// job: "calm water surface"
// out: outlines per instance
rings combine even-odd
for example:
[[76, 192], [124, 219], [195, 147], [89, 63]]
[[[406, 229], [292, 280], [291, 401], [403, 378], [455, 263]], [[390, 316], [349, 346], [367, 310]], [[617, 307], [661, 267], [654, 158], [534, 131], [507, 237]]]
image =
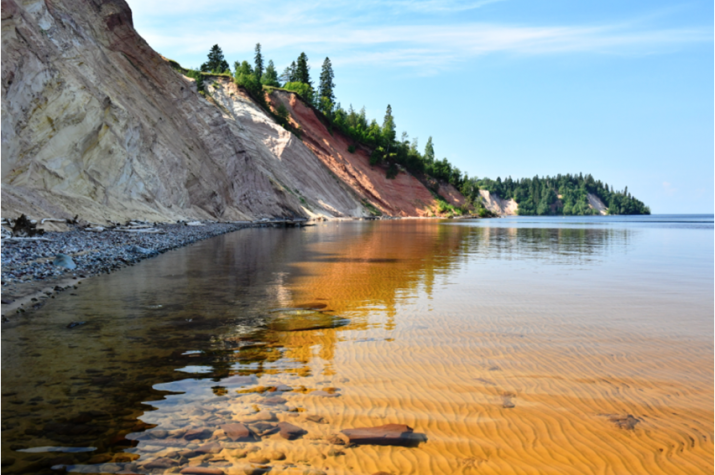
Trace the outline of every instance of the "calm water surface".
[[[371, 474], [381, 470], [391, 474], [713, 473], [713, 215], [657, 215], [648, 217], [520, 218], [468, 221], [417, 220], [331, 223], [303, 229], [250, 229], [204, 241], [109, 275], [90, 279], [2, 329], [2, 455], [4, 473], [57, 473], [52, 468], [84, 473], [177, 473], [188, 466], [210, 468], [231, 475], [260, 470], [281, 473]], [[407, 423], [416, 433], [412, 447], [346, 446], [334, 444], [341, 429]], [[252, 441], [233, 440], [222, 428], [240, 421], [256, 434]], [[303, 436], [288, 441], [274, 430], [279, 420], [302, 428]], [[69, 322], [86, 322], [69, 330]]]

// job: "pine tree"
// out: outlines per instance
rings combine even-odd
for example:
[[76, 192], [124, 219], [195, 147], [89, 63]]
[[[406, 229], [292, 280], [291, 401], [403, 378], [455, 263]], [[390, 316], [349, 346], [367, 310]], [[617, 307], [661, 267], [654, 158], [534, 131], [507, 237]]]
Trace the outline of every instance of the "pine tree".
[[425, 162], [429, 165], [434, 164], [435, 154], [432, 138], [430, 135], [426, 144], [425, 149], [424, 156]]
[[385, 115], [382, 128], [382, 135], [385, 141], [387, 146], [391, 145], [395, 141], [396, 135], [396, 128], [393, 116], [392, 115], [392, 107], [388, 104]]
[[257, 79], [261, 80], [264, 70], [263, 62], [263, 58], [261, 52], [261, 47], [260, 43], [257, 43], [255, 49], [255, 55], [254, 59], [255, 59], [254, 73]]
[[261, 83], [268, 86], [281, 87], [278, 79], [278, 75], [272, 60], [269, 60], [268, 65], [265, 70], [261, 78]]
[[303, 51], [299, 56], [296, 62], [295, 72], [295, 76], [294, 81], [301, 82], [308, 85], [312, 87], [312, 82], [310, 79], [310, 74], [309, 72], [310, 68], [308, 64], [308, 57]]
[[321, 105], [325, 101], [327, 103], [324, 109], [330, 109], [323, 112], [330, 112], [335, 102], [335, 98], [333, 90], [335, 85], [333, 81], [334, 75], [330, 59], [326, 57], [322, 66], [319, 87], [319, 94]]
[[208, 54], [208, 61], [202, 64], [200, 69], [203, 72], [219, 73], [230, 72], [229, 64], [225, 59], [222, 50], [217, 44], [213, 46]]
[[296, 63], [294, 60], [284, 71], [279, 78], [284, 84], [291, 82], [297, 82], [296, 75]]

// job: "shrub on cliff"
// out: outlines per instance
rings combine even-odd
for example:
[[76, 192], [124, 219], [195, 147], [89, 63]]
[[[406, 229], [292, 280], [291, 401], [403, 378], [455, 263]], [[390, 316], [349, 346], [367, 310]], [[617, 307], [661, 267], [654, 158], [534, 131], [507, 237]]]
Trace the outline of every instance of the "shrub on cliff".
[[312, 87], [308, 84], [301, 82], [290, 82], [284, 85], [284, 89], [295, 92], [308, 104], [313, 104], [314, 99]]

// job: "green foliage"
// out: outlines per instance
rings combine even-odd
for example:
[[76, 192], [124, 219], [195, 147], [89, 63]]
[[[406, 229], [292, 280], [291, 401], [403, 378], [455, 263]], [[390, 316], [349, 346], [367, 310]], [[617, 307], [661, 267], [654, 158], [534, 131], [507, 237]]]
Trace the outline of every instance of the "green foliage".
[[313, 104], [313, 91], [312, 87], [308, 84], [301, 82], [290, 82], [284, 85], [284, 89], [298, 93], [305, 102], [309, 104]]
[[255, 65], [254, 69], [254, 73], [258, 81], [260, 81], [264, 72], [263, 57], [261, 53], [261, 46], [258, 42], [255, 47], [254, 65]]
[[289, 118], [289, 113], [286, 107], [282, 103], [277, 107], [275, 115], [279, 124], [285, 128], [287, 128], [289, 124], [288, 116]]
[[396, 135], [396, 127], [391, 107], [388, 103], [383, 123], [382, 130], [382, 134], [383, 142], [387, 144], [388, 148], [395, 141]]
[[280, 83], [278, 79], [278, 75], [272, 60], [269, 60], [268, 65], [265, 70], [260, 80], [263, 85], [274, 87], [280, 87]]
[[196, 80], [197, 90], [200, 93], [205, 93], [204, 80], [204, 75], [200, 71], [194, 70], [189, 69], [189, 70], [182, 71], [184, 75], [191, 78]]
[[312, 89], [312, 83], [309, 72], [310, 68], [308, 64], [308, 57], [303, 51], [299, 56], [295, 63], [295, 76], [291, 82], [300, 82], [308, 85]]
[[356, 149], [356, 146], [352, 144], [347, 147], [349, 153], [355, 153]]
[[294, 60], [284, 71], [279, 78], [279, 79], [284, 85], [291, 82], [297, 82], [296, 70], [297, 66]]
[[329, 117], [332, 114], [335, 101], [335, 98], [333, 90], [335, 86], [334, 83], [334, 74], [330, 60], [327, 56], [323, 63], [320, 78], [318, 94], [320, 99], [320, 110]]
[[220, 73], [230, 72], [229, 64], [225, 59], [222, 50], [217, 44], [213, 46], [208, 54], [208, 58], [207, 62], [203, 63], [200, 68], [201, 72]]
[[371, 203], [363, 198], [362, 202], [363, 206], [370, 212], [372, 216], [382, 216], [382, 212]]
[[270, 107], [266, 101], [263, 86], [255, 74], [251, 71], [247, 71], [246, 66], [251, 67], [244, 61], [240, 68], [237, 71], [234, 79], [236, 84], [243, 87], [253, 99], [267, 111], [270, 111]]
[[393, 179], [397, 177], [399, 171], [397, 167], [394, 162], [390, 162], [386, 174], [386, 178], [389, 179]]
[[435, 152], [433, 144], [432, 138], [430, 135], [427, 142], [425, 147], [424, 158], [426, 165], [430, 166], [434, 163], [435, 159]]
[[235, 72], [234, 75], [236, 78], [241, 75], [254, 75], [254, 70], [248, 62], [244, 60], [243, 62], [239, 63], [238, 61], [234, 62], [234, 68]]
[[599, 214], [596, 210], [590, 208], [588, 201], [589, 192], [597, 197], [608, 207], [608, 213], [612, 215], [631, 214], [650, 214], [650, 209], [642, 202], [631, 196], [626, 187], [623, 191], [614, 191], [613, 187], [593, 178], [591, 174], [585, 175], [559, 175], [555, 177], [538, 177], [516, 180], [509, 177], [502, 181], [499, 177], [495, 180], [485, 178], [480, 180], [472, 179], [472, 186], [480, 187], [493, 193], [504, 199], [512, 198], [519, 204], [519, 215], [586, 215]]

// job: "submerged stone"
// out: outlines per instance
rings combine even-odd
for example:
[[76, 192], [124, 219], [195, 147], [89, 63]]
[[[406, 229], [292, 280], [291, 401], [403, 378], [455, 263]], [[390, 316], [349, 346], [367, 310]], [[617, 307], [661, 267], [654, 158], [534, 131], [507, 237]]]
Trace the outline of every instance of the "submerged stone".
[[224, 475], [225, 473], [224, 471], [218, 468], [206, 467], [199, 467], [193, 466], [191, 467], [187, 467], [182, 469], [179, 473], [186, 475]]
[[350, 443], [360, 445], [391, 445], [402, 446], [414, 444], [413, 429], [406, 425], [402, 424], [387, 424], [387, 425], [365, 428], [346, 429], [341, 432], [348, 437]]
[[58, 253], [53, 261], [53, 265], [60, 267], [64, 267], [68, 269], [75, 269], [77, 266], [71, 257], [65, 254]]
[[280, 431], [280, 436], [288, 440], [292, 440], [300, 437], [308, 432], [301, 428], [287, 422], [281, 422], [277, 424]]
[[315, 311], [303, 310], [297, 311], [292, 311], [282, 312], [267, 325], [269, 329], [275, 331], [282, 331], [286, 332], [312, 330], [334, 328], [347, 325], [350, 321], [344, 318]]
[[252, 440], [254, 439], [254, 436], [250, 429], [243, 424], [239, 423], [233, 423], [222, 426], [222, 428], [227, 437], [233, 441]]

